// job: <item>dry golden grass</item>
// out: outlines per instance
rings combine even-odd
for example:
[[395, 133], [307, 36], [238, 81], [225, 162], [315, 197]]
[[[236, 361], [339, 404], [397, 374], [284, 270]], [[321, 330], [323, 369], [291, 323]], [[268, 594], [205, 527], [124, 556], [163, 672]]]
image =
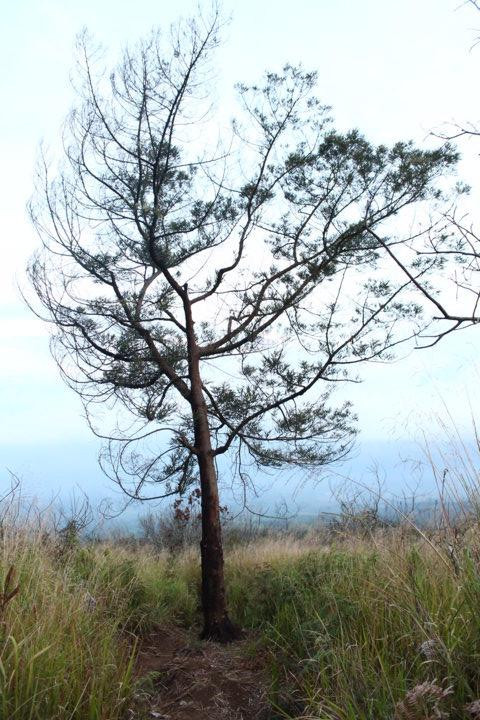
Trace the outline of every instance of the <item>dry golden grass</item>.
[[[417, 532], [408, 524], [394, 528], [374, 528], [366, 532], [310, 530], [302, 535], [278, 534], [234, 546], [226, 552], [226, 571], [230, 608], [235, 619], [252, 633], [243, 651], [262, 658], [271, 686], [270, 701], [279, 717], [343, 720], [375, 720], [394, 717], [423, 720], [454, 709], [457, 717], [476, 717], [480, 689], [480, 526], [473, 517], [456, 527], [443, 526], [431, 532]], [[136, 637], [154, 626], [181, 625], [195, 639], [199, 618], [199, 549], [191, 547], [174, 554], [144, 546], [114, 542], [80, 543], [77, 538], [59, 540], [43, 523], [3, 517], [0, 545], [0, 718], [53, 720], [120, 720], [132, 705], [135, 688], [132, 676]], [[435, 685], [443, 692], [451, 685], [448, 698], [422, 691]]]

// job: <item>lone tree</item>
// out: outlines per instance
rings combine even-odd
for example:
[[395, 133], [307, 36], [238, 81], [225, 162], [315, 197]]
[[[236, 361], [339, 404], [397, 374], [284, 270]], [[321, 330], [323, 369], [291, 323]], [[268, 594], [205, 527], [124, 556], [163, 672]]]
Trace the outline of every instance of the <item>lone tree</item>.
[[43, 246], [29, 266], [31, 281], [53, 327], [52, 348], [66, 381], [80, 393], [88, 410], [121, 407], [101, 461], [130, 498], [163, 498], [200, 485], [202, 517], [202, 577], [203, 637], [229, 641], [239, 633], [227, 615], [216, 462], [228, 452], [235, 474], [247, 483], [250, 468], [319, 467], [343, 456], [350, 446], [354, 430], [350, 405], [331, 406], [328, 392], [336, 382], [351, 379], [350, 366], [375, 358], [385, 358], [397, 343], [418, 333], [419, 307], [408, 293], [415, 280], [383, 273], [385, 248], [407, 242], [411, 236], [397, 236], [401, 216], [410, 206], [438, 195], [434, 182], [457, 161], [449, 146], [426, 152], [401, 141], [390, 148], [370, 145], [358, 131], [339, 133], [332, 128], [327, 109], [314, 97], [315, 74], [287, 65], [280, 74], [267, 73], [259, 86], [238, 85], [239, 115], [220, 140], [218, 129], [226, 126], [222, 112], [209, 109], [214, 85], [210, 57], [218, 42], [219, 21], [216, 15], [210, 22], [192, 21], [178, 26], [166, 44], [157, 32], [133, 51], [127, 50], [111, 75], [101, 74], [85, 39], [80, 42], [83, 71], [79, 102], [65, 128], [64, 163], [52, 180], [44, 161], [31, 213]]

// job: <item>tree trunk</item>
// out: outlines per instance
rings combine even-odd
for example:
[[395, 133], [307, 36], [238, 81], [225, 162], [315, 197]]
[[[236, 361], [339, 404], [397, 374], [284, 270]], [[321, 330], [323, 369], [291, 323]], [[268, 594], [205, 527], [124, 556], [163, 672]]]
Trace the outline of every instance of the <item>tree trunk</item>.
[[201, 559], [202, 579], [201, 599], [204, 618], [204, 625], [201, 637], [222, 642], [228, 642], [240, 637], [240, 630], [230, 621], [227, 611], [224, 576], [224, 566], [219, 503], [216, 473], [211, 453], [201, 453], [198, 457], [200, 473], [202, 520]]
[[217, 478], [212, 449], [207, 408], [202, 388], [199, 357], [194, 330], [190, 304], [187, 297], [184, 298], [189, 354], [189, 373], [191, 385], [191, 402], [195, 443], [200, 479], [202, 524], [201, 555], [201, 570], [202, 576], [201, 599], [204, 621], [204, 625], [201, 637], [222, 642], [230, 642], [241, 636], [241, 630], [231, 622], [228, 616], [225, 591], [223, 551]]

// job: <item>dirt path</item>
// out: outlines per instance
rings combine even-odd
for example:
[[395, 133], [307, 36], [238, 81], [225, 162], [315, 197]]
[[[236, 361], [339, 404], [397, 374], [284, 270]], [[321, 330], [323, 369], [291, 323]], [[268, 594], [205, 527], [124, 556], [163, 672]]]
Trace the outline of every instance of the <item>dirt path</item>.
[[266, 682], [260, 658], [248, 658], [242, 651], [242, 643], [224, 646], [198, 641], [181, 629], [161, 627], [156, 629], [142, 640], [137, 661], [136, 675], [143, 679], [140, 691], [136, 695], [137, 707], [128, 710], [131, 720], [154, 718], [159, 720], [267, 720], [270, 714], [266, 694]]

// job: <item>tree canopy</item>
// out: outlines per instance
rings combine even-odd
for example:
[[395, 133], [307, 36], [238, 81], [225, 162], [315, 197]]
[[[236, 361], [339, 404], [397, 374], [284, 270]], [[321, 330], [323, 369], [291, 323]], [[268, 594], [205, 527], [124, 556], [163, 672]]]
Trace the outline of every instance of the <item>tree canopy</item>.
[[235, 473], [245, 480], [251, 467], [322, 466], [346, 454], [355, 428], [349, 403], [334, 405], [330, 391], [339, 382], [353, 379], [352, 366], [376, 358], [386, 358], [398, 343], [415, 336], [422, 326], [417, 287], [425, 271], [420, 265], [409, 277], [391, 267], [389, 254], [426, 231], [412, 223], [411, 208], [440, 197], [437, 181], [454, 166], [458, 156], [448, 144], [426, 151], [404, 141], [389, 147], [369, 143], [358, 130], [343, 132], [334, 129], [328, 110], [315, 96], [316, 74], [287, 64], [280, 72], [267, 72], [257, 85], [237, 85], [238, 109], [230, 128], [225, 128], [218, 102], [215, 107], [212, 53], [218, 44], [219, 22], [216, 18], [179, 24], [167, 44], [158, 32], [126, 53], [111, 75], [98, 73], [97, 57], [84, 36], [80, 42], [82, 77], [79, 102], [65, 127], [63, 168], [51, 177], [47, 161], [42, 165], [32, 213], [43, 247], [30, 264], [30, 278], [53, 329], [53, 351], [65, 378], [81, 395], [88, 411], [120, 405], [119, 428], [109, 436], [104, 465], [130, 497], [156, 498], [184, 491], [200, 477], [202, 496], [218, 503], [213, 462], [228, 452]]
[[124, 447], [117, 461], [118, 478], [129, 475], [142, 486], [167, 480], [167, 491], [184, 488], [191, 480], [195, 462], [189, 410], [188, 355], [185, 308], [194, 315], [216, 456], [234, 449], [239, 470], [245, 458], [260, 465], [324, 464], [346, 451], [351, 428], [349, 407], [332, 408], [329, 404], [331, 382], [344, 379], [351, 364], [383, 355], [400, 339], [393, 331], [400, 318], [418, 314], [418, 304], [405, 299], [405, 283], [375, 272], [388, 245], [407, 242], [408, 237], [393, 235], [388, 221], [432, 194], [433, 182], [455, 162], [456, 155], [448, 146], [424, 152], [403, 141], [390, 148], [370, 144], [357, 130], [344, 133], [334, 130], [326, 108], [313, 96], [317, 75], [287, 65], [281, 73], [267, 73], [259, 86], [237, 86], [242, 110], [231, 131], [216, 147], [200, 134], [211, 129], [205, 118], [206, 64], [218, 40], [216, 23], [204, 29], [193, 23], [178, 32], [171, 54], [165, 56], [158, 33], [126, 55], [108, 80], [95, 84], [91, 57], [83, 38], [84, 100], [71, 114], [65, 141], [67, 165], [51, 182], [44, 165], [42, 203], [31, 208], [45, 248], [29, 268], [35, 288], [55, 325], [54, 349], [65, 376], [88, 402], [118, 401], [153, 433], [170, 435], [157, 457], [140, 458], [128, 434], [129, 462]]

